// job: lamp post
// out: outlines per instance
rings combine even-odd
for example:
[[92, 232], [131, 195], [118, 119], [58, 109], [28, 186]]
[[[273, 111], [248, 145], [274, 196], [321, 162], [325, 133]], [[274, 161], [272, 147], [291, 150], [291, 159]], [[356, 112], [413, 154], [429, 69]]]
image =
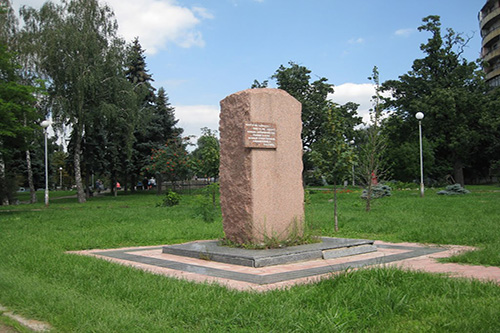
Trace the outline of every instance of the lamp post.
[[[353, 160], [352, 167], [352, 185], [354, 188], [355, 184], [355, 175], [354, 162]], [[355, 142], [356, 141], [352, 140], [349, 142], [351, 146], [354, 146]]]
[[49, 203], [49, 199], [48, 178], [48, 163], [47, 142], [47, 129], [50, 124], [49, 120], [45, 120], [40, 123], [40, 126], [44, 129], [45, 147], [45, 206], [48, 207]]
[[59, 167], [60, 175], [60, 186], [61, 190], [63, 190], [62, 183], [62, 174], [63, 168], [61, 167]]
[[423, 168], [423, 160], [422, 141], [422, 132], [421, 121], [424, 117], [424, 114], [421, 112], [419, 112], [414, 116], [418, 119], [419, 123], [419, 133], [420, 153], [420, 179], [421, 177], [420, 184], [420, 196], [424, 198], [424, 187]]

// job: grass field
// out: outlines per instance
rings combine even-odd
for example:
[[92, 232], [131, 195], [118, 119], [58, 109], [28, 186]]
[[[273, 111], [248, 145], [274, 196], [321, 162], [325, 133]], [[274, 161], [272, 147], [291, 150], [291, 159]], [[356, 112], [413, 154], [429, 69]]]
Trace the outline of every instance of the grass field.
[[[220, 216], [215, 223], [205, 223], [195, 207], [200, 199], [192, 195], [183, 195], [179, 206], [164, 208], [155, 205], [162, 200], [151, 192], [128, 195], [94, 197], [81, 206], [74, 198], [60, 198], [70, 193], [51, 192], [51, 207], [45, 208], [41, 191], [38, 204], [0, 207], [0, 304], [27, 317], [48, 322], [59, 332], [234, 332], [293, 332], [334, 331], [415, 332], [429, 331], [446, 332], [497, 332], [500, 321], [500, 289], [498, 285], [393, 269], [377, 269], [348, 272], [315, 284], [262, 293], [232, 291], [216, 285], [204, 285], [158, 276], [93, 258], [64, 254], [69, 250], [167, 244], [203, 239], [215, 239], [223, 236]], [[307, 221], [313, 233], [331, 236], [442, 244], [475, 245], [481, 250], [450, 259], [456, 262], [500, 266], [500, 186], [467, 187], [473, 192], [469, 195], [449, 197], [437, 196], [434, 190], [427, 190], [425, 198], [420, 198], [417, 191], [393, 191], [393, 196], [375, 201], [370, 213], [364, 212], [359, 190], [339, 194], [339, 233], [333, 233], [333, 194], [327, 191], [311, 190], [311, 203], [306, 206]]]

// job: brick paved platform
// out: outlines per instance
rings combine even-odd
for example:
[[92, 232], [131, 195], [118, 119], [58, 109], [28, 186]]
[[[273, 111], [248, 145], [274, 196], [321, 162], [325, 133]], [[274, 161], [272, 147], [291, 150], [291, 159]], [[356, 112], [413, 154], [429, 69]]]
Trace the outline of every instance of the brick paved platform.
[[198, 282], [217, 283], [233, 289], [263, 291], [290, 286], [296, 284], [313, 282], [336, 273], [351, 269], [358, 269], [363, 267], [386, 266], [394, 266], [405, 269], [447, 274], [451, 277], [463, 277], [494, 281], [500, 284], [500, 268], [444, 263], [440, 263], [435, 259], [452, 256], [460, 252], [474, 250], [470, 247], [460, 246], [436, 246], [411, 243], [389, 243], [375, 240], [374, 244], [377, 248], [376, 252], [354, 255], [341, 258], [311, 260], [279, 265], [257, 268], [162, 253], [162, 246], [129, 248], [102, 250], [75, 251], [70, 253], [93, 256], [166, 276]]

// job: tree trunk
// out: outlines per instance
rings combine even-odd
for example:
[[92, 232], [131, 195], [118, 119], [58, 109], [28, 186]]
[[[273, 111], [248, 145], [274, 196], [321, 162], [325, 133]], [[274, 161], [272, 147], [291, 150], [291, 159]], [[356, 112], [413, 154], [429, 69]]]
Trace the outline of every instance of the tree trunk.
[[371, 206], [372, 190], [372, 184], [370, 179], [367, 190], [366, 204], [365, 211], [368, 212], [371, 210]]
[[111, 185], [112, 193], [114, 197], [117, 197], [118, 192], [117, 183], [117, 178], [115, 174], [113, 173], [112, 172], [111, 179], [112, 183]]
[[464, 180], [463, 168], [463, 164], [461, 160], [457, 159], [454, 164], [454, 176], [456, 183], [459, 183], [462, 187], [465, 185]]
[[30, 192], [30, 203], [36, 203], [37, 201], [36, 192], [33, 180], [33, 174], [31, 160], [31, 155], [29, 150], [26, 150], [26, 159], [28, 175], [28, 181]]
[[163, 181], [162, 179], [162, 175], [163, 174], [159, 173], [157, 175], [157, 195], [161, 195], [162, 191], [162, 185]]
[[90, 176], [88, 171], [86, 171], [85, 176], [85, 187], [86, 199], [90, 198], [91, 197], [90, 188]]
[[85, 203], [86, 201], [85, 192], [83, 186], [81, 172], [81, 163], [80, 159], [81, 151], [81, 146], [82, 140], [81, 133], [77, 133], [76, 137], [74, 157], [74, 162], [75, 180], [77, 191], [77, 198], [79, 203]]
[[129, 181], [129, 175], [127, 170], [124, 175], [124, 185], [121, 187], [124, 189], [124, 193], [127, 193], [128, 189], [129, 191], [129, 187], [128, 183], [129, 185], [128, 179]]
[[132, 193], [136, 192], [137, 189], [136, 188], [138, 182], [137, 177], [134, 173], [132, 176], [131, 174], [131, 191]]
[[338, 217], [337, 200], [337, 185], [335, 180], [334, 185], [334, 228], [335, 232], [338, 232]]
[[1, 200], [0, 204], [3, 205], [9, 205], [8, 192], [7, 180], [5, 172], [5, 164], [0, 154], [0, 196], [1, 196], [0, 200]]

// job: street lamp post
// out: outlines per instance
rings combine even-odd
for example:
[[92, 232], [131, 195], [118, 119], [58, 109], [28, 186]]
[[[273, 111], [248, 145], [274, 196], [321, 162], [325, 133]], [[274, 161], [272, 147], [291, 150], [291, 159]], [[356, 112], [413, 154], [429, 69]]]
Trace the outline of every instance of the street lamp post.
[[424, 198], [424, 187], [423, 168], [423, 159], [422, 138], [422, 132], [421, 121], [424, 117], [424, 114], [421, 112], [419, 112], [414, 116], [418, 119], [419, 123], [419, 133], [420, 153], [420, 196]]
[[[352, 185], [354, 188], [355, 184], [355, 176], [354, 161], [352, 164]], [[351, 146], [354, 146], [355, 142], [356, 141], [352, 140], [349, 142]]]
[[62, 174], [63, 168], [61, 167], [59, 167], [60, 175], [60, 186], [61, 190], [63, 190], [62, 181]]
[[44, 129], [45, 147], [45, 206], [48, 207], [49, 203], [49, 197], [48, 178], [48, 163], [47, 142], [47, 138], [48, 134], [47, 133], [47, 129], [50, 124], [49, 120], [45, 120], [40, 123], [40, 126]]

